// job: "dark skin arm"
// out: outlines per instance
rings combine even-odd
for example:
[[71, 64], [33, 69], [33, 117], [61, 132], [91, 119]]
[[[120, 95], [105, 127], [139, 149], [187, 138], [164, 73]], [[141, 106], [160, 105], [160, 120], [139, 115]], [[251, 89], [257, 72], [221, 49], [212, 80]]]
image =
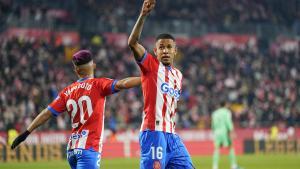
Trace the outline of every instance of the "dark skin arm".
[[141, 78], [139, 77], [127, 77], [129, 78], [122, 79], [117, 82], [115, 86], [115, 89], [119, 90], [126, 89], [139, 86], [141, 83]]
[[33, 130], [34, 130], [43, 124], [47, 121], [52, 117], [52, 113], [46, 108], [34, 119], [28, 127], [26, 131], [20, 134], [13, 142], [11, 146], [11, 150], [12, 149], [16, 148], [19, 144], [26, 140], [26, 139]]
[[52, 117], [52, 114], [47, 108], [43, 110], [32, 122], [28, 127], [27, 129], [30, 133], [31, 132], [43, 124], [47, 121]]
[[136, 60], [141, 60], [145, 52], [145, 48], [139, 43], [140, 36], [144, 25], [145, 20], [148, 15], [154, 7], [156, 2], [156, 0], [144, 0], [143, 6], [139, 16], [129, 37], [128, 42], [128, 44], [133, 53]]

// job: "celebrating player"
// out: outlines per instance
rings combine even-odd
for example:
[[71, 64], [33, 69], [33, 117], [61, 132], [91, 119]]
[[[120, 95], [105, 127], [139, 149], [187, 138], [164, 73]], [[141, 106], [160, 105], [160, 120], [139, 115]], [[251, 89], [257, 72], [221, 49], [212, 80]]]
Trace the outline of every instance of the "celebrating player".
[[229, 156], [231, 164], [231, 168], [234, 169], [240, 169], [237, 164], [234, 149], [232, 144], [233, 134], [233, 125], [231, 117], [231, 111], [226, 107], [229, 105], [227, 105], [225, 100], [222, 100], [220, 103], [221, 108], [218, 109], [213, 112], [212, 117], [212, 123], [211, 121], [212, 128], [214, 135], [214, 146], [215, 148], [213, 156], [213, 169], [218, 169], [219, 157], [219, 150], [220, 146], [229, 147]]
[[141, 12], [128, 40], [128, 44], [133, 53], [136, 60], [141, 70], [141, 74], [142, 88], [144, 100], [144, 113], [139, 140], [141, 147], [140, 169], [147, 169], [152, 168], [159, 169], [170, 168], [183, 169], [190, 169], [194, 168], [189, 154], [181, 139], [175, 133], [175, 124], [174, 119], [176, 112], [177, 102], [181, 93], [182, 79], [182, 73], [174, 67], [173, 62], [177, 49], [174, 37], [169, 34], [161, 34], [157, 36], [154, 51], [156, 57], [147, 52], [143, 46], [138, 42], [146, 18], [155, 5], [155, 0], [145, 0], [143, 4]]
[[55, 100], [34, 119], [25, 132], [24, 132], [16, 138], [11, 146], [12, 149], [18, 146], [21, 142], [25, 140], [32, 131], [44, 123], [53, 116], [61, 115], [66, 110], [71, 118], [72, 126], [72, 133], [67, 146], [67, 155], [68, 161], [72, 169], [98, 169], [100, 165], [100, 158], [102, 149], [102, 145], [104, 125], [104, 117], [105, 97], [122, 89], [126, 89], [140, 85], [140, 77], [131, 77], [117, 81], [112, 79], [104, 78], [94, 78], [94, 70], [96, 66], [89, 51], [85, 50], [81, 50], [73, 55], [72, 61], [74, 66], [74, 69], [79, 78], [78, 82], [75, 82], [63, 89]]

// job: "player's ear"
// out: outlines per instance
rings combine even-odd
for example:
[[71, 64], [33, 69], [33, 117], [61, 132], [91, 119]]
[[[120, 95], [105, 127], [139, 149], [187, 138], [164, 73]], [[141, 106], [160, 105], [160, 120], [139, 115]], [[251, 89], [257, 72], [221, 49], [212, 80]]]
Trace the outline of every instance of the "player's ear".
[[177, 46], [175, 44], [175, 48], [174, 51], [175, 49], [174, 55], [176, 55], [178, 50]]
[[78, 67], [74, 67], [74, 69], [73, 69], [76, 74], [78, 75], [79, 73], [79, 68]]
[[153, 49], [155, 55], [157, 56], [157, 48], [155, 46]]

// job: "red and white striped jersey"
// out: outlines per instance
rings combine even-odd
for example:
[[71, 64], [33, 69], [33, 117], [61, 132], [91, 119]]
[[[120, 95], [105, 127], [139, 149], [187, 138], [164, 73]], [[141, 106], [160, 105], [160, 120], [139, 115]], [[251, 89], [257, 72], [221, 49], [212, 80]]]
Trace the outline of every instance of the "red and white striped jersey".
[[164, 66], [157, 58], [146, 52], [145, 53], [142, 60], [138, 64], [141, 70], [142, 74], [141, 78], [142, 84], [142, 88], [144, 100], [143, 121], [141, 127], [141, 131], [148, 130], [162, 131], [170, 133], [175, 133], [175, 124], [174, 120], [177, 106], [177, 102], [179, 98], [181, 93], [182, 79], [182, 73], [177, 69], [173, 67], [169, 66]]
[[77, 81], [68, 86], [61, 91], [58, 96], [47, 108], [56, 116], [64, 112], [68, 112], [71, 119], [72, 127], [72, 132], [66, 149], [70, 150], [75, 148], [86, 149], [92, 149], [101, 152], [102, 150], [102, 146], [104, 126], [105, 97], [110, 94], [115, 93], [114, 87], [117, 81], [112, 79], [104, 78], [85, 78]]

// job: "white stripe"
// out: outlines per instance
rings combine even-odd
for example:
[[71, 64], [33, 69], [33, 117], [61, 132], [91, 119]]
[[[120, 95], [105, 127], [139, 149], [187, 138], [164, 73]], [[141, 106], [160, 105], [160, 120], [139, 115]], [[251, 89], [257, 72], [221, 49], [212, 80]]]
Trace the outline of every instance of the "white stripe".
[[70, 150], [71, 149], [71, 145], [72, 137], [70, 135], [68, 143], [67, 150]]
[[[87, 139], [89, 134], [89, 130], [82, 130], [81, 135], [79, 139], [79, 142], [77, 148], [80, 148], [85, 149]], [[86, 133], [83, 133], [84, 132]]]
[[[169, 77], [169, 83], [171, 87], [175, 89], [175, 79], [176, 81], [176, 87], [177, 85], [176, 89], [179, 90], [180, 90], [180, 85], [181, 81], [180, 77], [181, 73], [177, 70], [176, 69], [172, 69], [172, 73], [170, 73], [171, 75]], [[168, 101], [170, 107], [168, 108], [170, 108], [168, 112], [169, 113], [168, 116], [168, 123], [167, 123], [168, 125], [167, 132], [171, 132], [170, 126], [172, 122], [172, 124], [174, 124], [174, 120], [173, 122], [174, 117], [173, 116], [172, 120], [170, 116], [172, 112], [176, 113], [175, 112], [176, 107], [177, 109], [177, 101], [174, 97], [174, 101], [172, 106], [171, 103], [172, 105], [172, 99], [173, 98], [169, 97], [170, 98], [169, 103]], [[172, 132], [174, 133], [175, 131], [174, 126]]]
[[77, 136], [75, 137], [73, 137], [73, 135], [77, 135], [77, 132], [74, 133], [72, 133], [71, 138], [71, 149], [75, 149], [76, 143], [77, 139], [78, 141]]
[[[163, 92], [161, 91], [161, 87], [162, 85], [165, 81], [165, 76], [166, 70], [165, 66], [160, 63], [159, 66], [157, 74], [157, 88], [156, 101], [155, 126], [155, 130], [158, 131], [163, 131], [163, 121], [165, 120], [166, 128], [166, 132], [171, 132], [170, 125], [171, 127], [171, 122], [174, 126], [174, 120], [173, 122], [174, 117], [173, 116], [172, 120], [170, 116], [173, 111], [175, 114], [175, 110], [177, 107], [177, 100], [174, 98], [175, 99], [172, 106], [172, 98], [171, 96], [167, 94], [166, 101], [166, 111], [165, 118], [164, 120], [162, 116], [162, 111], [164, 103]], [[169, 82], [168, 83], [170, 88], [174, 88], [175, 86], [175, 82], [174, 82], [176, 79], [176, 85], [177, 85], [176, 89], [180, 90], [181, 88], [181, 83], [182, 75], [180, 71], [176, 69], [171, 69], [168, 73]], [[175, 130], [174, 127], [173, 127], [172, 131], [174, 134]], [[159, 124], [157, 125], [156, 121], [159, 121]]]
[[143, 110], [143, 116], [142, 114], [143, 118], [142, 116], [142, 122], [140, 130], [141, 132], [143, 130], [145, 119], [145, 112]]
[[[175, 73], [177, 84], [178, 91], [179, 90], [181, 90], [182, 84], [182, 73], [177, 69], [175, 69], [177, 73], [176, 75]], [[175, 113], [172, 120], [173, 120], [173, 125], [175, 124], [175, 120], [174, 122], [176, 116], [176, 112], [175, 111], [177, 107], [177, 100], [175, 100], [174, 103], [174, 113]], [[175, 133], [175, 126], [173, 126], [173, 133]], [[178, 73], [178, 77], [177, 75]]]
[[104, 132], [104, 119], [105, 109], [106, 97], [105, 97], [103, 105], [104, 105], [103, 111], [102, 114], [102, 122], [101, 129], [102, 127], [101, 132], [99, 143], [99, 150], [100, 154], [102, 151], [102, 147]]
[[[156, 105], [155, 126], [155, 130], [158, 131], [162, 131], [163, 129], [163, 123], [162, 112], [164, 100], [163, 99], [163, 92], [161, 90], [161, 86], [163, 82], [164, 84], [165, 78], [165, 68], [162, 64], [161, 62], [160, 62], [158, 70], [157, 79], [157, 88]], [[156, 121], [159, 121], [159, 124], [157, 125]]]
[[[173, 110], [173, 106], [171, 106], [172, 101], [172, 97], [169, 95], [167, 95], [166, 105], [167, 105], [166, 113], [165, 118], [166, 128], [166, 132], [170, 132], [169, 133], [171, 132], [170, 127], [170, 122], [171, 120], [170, 115]], [[171, 69], [168, 74], [169, 81], [168, 84], [169, 82], [169, 87], [172, 88], [174, 88], [174, 78], [172, 74], [172, 69]]]

